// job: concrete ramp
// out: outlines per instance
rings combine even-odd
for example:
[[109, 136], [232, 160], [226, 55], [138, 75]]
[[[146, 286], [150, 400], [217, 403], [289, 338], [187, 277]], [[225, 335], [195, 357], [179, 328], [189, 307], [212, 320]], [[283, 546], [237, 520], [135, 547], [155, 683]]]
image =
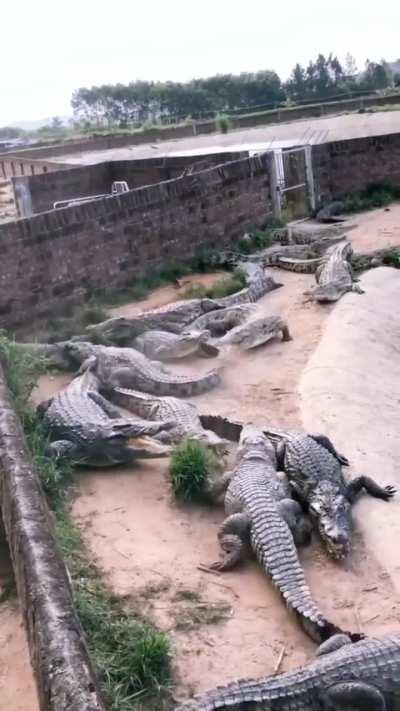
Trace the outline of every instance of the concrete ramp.
[[[381, 484], [393, 483], [400, 491], [400, 272], [391, 268], [382, 267], [368, 272], [362, 277], [361, 284], [366, 293], [362, 295], [351, 293], [344, 296], [335, 306], [328, 319], [324, 335], [304, 370], [300, 383], [301, 410], [304, 428], [309, 431], [320, 431], [330, 436], [337, 448], [349, 458], [352, 467], [344, 473], [352, 477], [361, 474], [373, 476]], [[390, 574], [396, 589], [400, 592], [400, 493], [392, 502], [385, 503], [365, 495], [354, 505], [354, 517], [357, 529], [361, 531], [366, 545]]]

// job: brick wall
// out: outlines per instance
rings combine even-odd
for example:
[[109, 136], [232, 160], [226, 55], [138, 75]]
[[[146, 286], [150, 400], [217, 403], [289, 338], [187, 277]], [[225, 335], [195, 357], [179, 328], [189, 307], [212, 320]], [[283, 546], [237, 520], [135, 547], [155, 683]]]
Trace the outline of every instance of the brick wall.
[[205, 162], [214, 165], [245, 156], [244, 152], [238, 152], [205, 155], [200, 157], [187, 156], [104, 162], [93, 165], [73, 166], [58, 171], [13, 178], [14, 193], [19, 216], [26, 217], [53, 209], [53, 205], [56, 201], [111, 193], [112, 181], [127, 181], [130, 189], [163, 181], [179, 176], [187, 166], [193, 166], [196, 171], [196, 165], [203, 166]]
[[363, 189], [373, 182], [388, 182], [400, 187], [400, 133], [347, 140], [316, 145], [312, 147], [314, 182], [317, 202], [318, 206], [331, 200], [343, 197], [349, 194]]
[[269, 174], [270, 153], [257, 157], [238, 160], [188, 176], [134, 190], [119, 196], [42, 214], [0, 226], [0, 327], [13, 327], [62, 311], [67, 302], [78, 303], [96, 290], [103, 288], [120, 288], [175, 261], [181, 263], [190, 259], [198, 249], [220, 247], [241, 236], [249, 228], [262, 225], [272, 211]]

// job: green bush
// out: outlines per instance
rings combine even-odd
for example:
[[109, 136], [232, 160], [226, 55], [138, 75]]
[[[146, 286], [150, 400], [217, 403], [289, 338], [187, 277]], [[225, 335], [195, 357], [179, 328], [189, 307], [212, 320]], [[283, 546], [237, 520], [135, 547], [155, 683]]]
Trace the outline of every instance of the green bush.
[[211, 450], [204, 445], [196, 441], [188, 440], [173, 448], [169, 470], [169, 476], [172, 490], [177, 500], [188, 502], [199, 502], [204, 501], [207, 497], [207, 493], [209, 478], [218, 466], [218, 462]]
[[226, 114], [221, 113], [216, 116], [215, 120], [216, 130], [223, 134], [225, 134], [229, 132], [229, 131], [232, 127], [232, 122], [230, 118], [227, 114]]

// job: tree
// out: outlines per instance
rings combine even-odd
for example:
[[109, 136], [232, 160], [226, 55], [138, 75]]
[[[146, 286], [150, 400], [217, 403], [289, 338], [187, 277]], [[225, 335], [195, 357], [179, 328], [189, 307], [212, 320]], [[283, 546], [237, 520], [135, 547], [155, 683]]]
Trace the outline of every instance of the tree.
[[346, 54], [344, 68], [345, 76], [352, 79], [356, 77], [358, 73], [358, 71], [355, 58], [349, 52]]

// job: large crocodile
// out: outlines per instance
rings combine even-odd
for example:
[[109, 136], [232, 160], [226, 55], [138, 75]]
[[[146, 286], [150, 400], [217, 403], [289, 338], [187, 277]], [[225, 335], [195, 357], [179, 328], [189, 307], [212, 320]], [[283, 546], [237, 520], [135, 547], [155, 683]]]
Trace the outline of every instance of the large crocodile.
[[338, 454], [330, 440], [322, 435], [309, 435], [265, 428], [262, 430], [276, 446], [279, 466], [285, 471], [292, 489], [297, 498], [306, 506], [329, 553], [336, 558], [342, 558], [349, 552], [352, 526], [351, 515], [351, 507], [357, 496], [363, 489], [374, 497], [387, 501], [396, 493], [393, 486], [382, 487], [369, 477], [360, 476], [348, 482], [344, 480], [341, 464], [348, 464], [347, 459]]
[[158, 330], [167, 331], [178, 334], [184, 331], [188, 325], [200, 316], [213, 310], [220, 308], [217, 300], [205, 298], [177, 301], [155, 309], [143, 312], [131, 317], [114, 317], [100, 323], [88, 326], [86, 330], [86, 339], [104, 345], [131, 345], [133, 339], [148, 330]]
[[321, 645], [317, 659], [302, 668], [275, 676], [257, 680], [240, 680], [217, 688], [178, 706], [175, 711], [362, 711], [398, 711], [400, 707], [400, 634], [393, 633], [380, 638], [368, 638], [351, 645], [344, 635], [338, 635]]
[[319, 302], [331, 302], [336, 301], [347, 292], [352, 291], [360, 294], [364, 293], [360, 286], [355, 282], [350, 261], [353, 251], [349, 242], [343, 241], [327, 252], [321, 264], [316, 270], [315, 275], [318, 286], [304, 293]]
[[280, 335], [282, 336], [282, 341], [288, 341], [292, 339], [286, 321], [279, 316], [275, 315], [270, 316], [262, 317], [247, 322], [232, 329], [217, 341], [218, 345], [233, 344], [244, 350], [248, 350], [266, 343]]
[[222, 455], [226, 453], [228, 441], [222, 439], [212, 431], [203, 428], [195, 404], [173, 397], [158, 397], [133, 390], [117, 388], [107, 394], [112, 401], [142, 418], [156, 421], [176, 423], [172, 428], [164, 430], [154, 437], [165, 444], [173, 444], [178, 443], [185, 439], [200, 441], [215, 450], [217, 454]]
[[287, 604], [295, 613], [305, 631], [315, 640], [321, 642], [339, 631], [332, 623], [328, 622], [312, 599], [296, 551], [295, 540], [300, 545], [303, 531], [301, 506], [290, 498], [278, 477], [276, 457], [273, 445], [261, 431], [250, 425], [242, 427], [235, 468], [225, 495], [225, 509], [227, 516], [219, 531], [219, 540], [225, 555], [222, 561], [213, 565], [216, 570], [230, 570], [244, 557], [246, 541], [250, 540], [250, 544], [265, 572], [271, 577]]
[[149, 450], [144, 447], [130, 447], [128, 439], [157, 434], [162, 430], [173, 426], [174, 422], [161, 422], [135, 421], [122, 417], [120, 412], [99, 394], [98, 381], [89, 368], [85, 373], [77, 377], [63, 390], [38, 406], [38, 411], [43, 417], [50, 431], [52, 441], [48, 448], [49, 453], [59, 456], [67, 456], [80, 465], [101, 467], [130, 462], [137, 458], [148, 458], [166, 456], [168, 450]]
[[102, 390], [106, 392], [115, 387], [130, 388], [157, 395], [170, 395], [180, 397], [193, 396], [206, 392], [220, 383], [220, 376], [217, 370], [210, 371], [201, 376], [195, 377], [176, 375], [165, 370], [158, 362], [152, 361], [138, 351], [132, 348], [121, 348], [96, 345], [86, 342], [69, 342], [65, 347], [71, 360], [83, 370], [87, 367], [92, 366], [101, 384]]
[[[133, 341], [132, 346], [151, 359], [158, 360], [171, 360], [184, 358], [190, 356], [214, 357], [218, 355], [218, 348], [209, 343], [210, 335], [210, 331], [206, 330], [191, 330], [178, 335], [165, 331], [148, 330]], [[215, 313], [219, 313], [218, 309]]]

